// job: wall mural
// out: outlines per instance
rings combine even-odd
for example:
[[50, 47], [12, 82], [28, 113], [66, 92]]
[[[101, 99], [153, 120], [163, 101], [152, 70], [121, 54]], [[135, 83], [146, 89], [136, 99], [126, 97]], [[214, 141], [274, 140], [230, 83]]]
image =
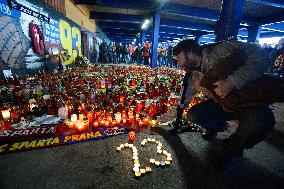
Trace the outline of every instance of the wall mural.
[[[65, 65], [72, 63], [71, 59], [77, 57], [77, 55], [82, 55], [81, 38], [81, 32], [78, 25], [64, 18], [61, 18], [57, 12], [51, 10], [47, 11], [42, 6], [33, 4], [28, 0], [14, 0], [15, 4], [19, 4], [21, 6], [18, 10], [10, 9], [6, 0], [0, 0], [0, 70], [7, 69], [11, 69], [18, 73], [22, 74], [28, 72], [31, 70], [41, 69], [48, 64], [52, 64], [52, 61], [46, 61], [46, 55], [64, 53], [65, 57], [63, 61]], [[48, 23], [45, 18], [44, 20], [39, 18], [38, 14], [42, 15], [50, 19]]]

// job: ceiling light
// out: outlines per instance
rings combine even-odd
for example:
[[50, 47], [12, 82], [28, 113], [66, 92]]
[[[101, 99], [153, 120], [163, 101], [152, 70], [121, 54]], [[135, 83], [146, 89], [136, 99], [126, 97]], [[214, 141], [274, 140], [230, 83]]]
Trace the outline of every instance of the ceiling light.
[[142, 27], [142, 29], [148, 28], [147, 27], [150, 22], [150, 20], [148, 19], [146, 19], [143, 24]]

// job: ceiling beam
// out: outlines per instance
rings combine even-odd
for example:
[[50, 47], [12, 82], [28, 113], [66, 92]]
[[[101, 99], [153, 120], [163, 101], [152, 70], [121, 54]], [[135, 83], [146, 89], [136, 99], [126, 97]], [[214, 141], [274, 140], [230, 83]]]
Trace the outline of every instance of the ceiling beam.
[[141, 31], [137, 30], [130, 30], [118, 29], [104, 28], [103, 31], [107, 33], [118, 33], [131, 34], [135, 34], [135, 35], [139, 33]]
[[134, 23], [123, 23], [113, 22], [99, 21], [97, 25], [102, 29], [107, 28], [117, 29], [132, 30], [140, 30], [141, 28], [140, 24]]
[[165, 26], [177, 28], [181, 29], [181, 28], [185, 29], [198, 30], [209, 32], [214, 32], [214, 27], [216, 26], [203, 24], [188, 22], [183, 21], [168, 19], [161, 19], [160, 26]]
[[118, 0], [120, 1], [114, 0], [75, 0], [75, 4], [78, 4], [93, 5], [106, 7], [117, 8], [132, 9], [136, 10], [147, 9], [153, 9], [153, 6], [152, 1], [148, 0], [142, 1], [135, 0], [131, 0], [131, 4], [129, 1], [130, 0]]
[[262, 29], [272, 30], [275, 31], [284, 32], [284, 22], [279, 22], [281, 23], [275, 23], [264, 25], [263, 24]]
[[260, 34], [260, 38], [264, 38], [279, 37], [284, 37], [284, 32], [279, 32], [275, 31], [273, 32], [261, 32]]
[[123, 36], [121, 37], [127, 36], [132, 37], [136, 37], [136, 34], [132, 34], [120, 33], [116, 33], [106, 32], [106, 35], [109, 36]]
[[256, 3], [265, 5], [270, 6], [282, 8], [284, 8], [284, 1], [282, 0], [247, 0], [247, 1]]
[[110, 13], [101, 12], [91, 11], [90, 15], [90, 19], [100, 20], [107, 21], [119, 22], [136, 23], [141, 23], [145, 20], [139, 16], [135, 15], [126, 14]]
[[190, 17], [196, 17], [202, 19], [212, 20], [216, 21], [217, 20], [219, 15], [219, 11], [203, 8], [188, 6], [180, 4], [168, 2], [162, 8], [162, 13], [166, 13], [183, 16]]

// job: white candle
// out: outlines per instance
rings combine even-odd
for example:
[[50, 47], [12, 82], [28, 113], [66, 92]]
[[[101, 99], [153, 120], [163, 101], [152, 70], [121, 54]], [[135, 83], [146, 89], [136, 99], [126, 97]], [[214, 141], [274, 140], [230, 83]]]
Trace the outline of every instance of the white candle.
[[4, 120], [6, 120], [10, 118], [10, 110], [3, 110], [2, 112], [2, 116]]
[[146, 172], [146, 170], [144, 169], [140, 169], [140, 173], [143, 174], [147, 173]]
[[71, 117], [71, 122], [75, 124], [76, 123], [78, 118], [76, 114], [72, 114]]
[[134, 167], [140, 167], [140, 164], [138, 163], [134, 163]]
[[138, 172], [139, 171], [139, 167], [134, 167], [133, 170], [134, 172]]
[[115, 114], [115, 118], [118, 124], [119, 123], [121, 122], [121, 114], [122, 113], [118, 112]]

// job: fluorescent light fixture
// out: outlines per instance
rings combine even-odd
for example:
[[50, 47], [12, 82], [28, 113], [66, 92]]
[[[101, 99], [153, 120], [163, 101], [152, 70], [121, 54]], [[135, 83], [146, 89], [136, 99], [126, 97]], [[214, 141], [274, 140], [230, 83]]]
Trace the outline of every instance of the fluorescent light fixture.
[[250, 26], [246, 23], [240, 23], [240, 25], [245, 26]]
[[150, 22], [150, 20], [148, 19], [146, 19], [143, 24], [142, 27], [142, 29], [145, 29], [148, 25]]

